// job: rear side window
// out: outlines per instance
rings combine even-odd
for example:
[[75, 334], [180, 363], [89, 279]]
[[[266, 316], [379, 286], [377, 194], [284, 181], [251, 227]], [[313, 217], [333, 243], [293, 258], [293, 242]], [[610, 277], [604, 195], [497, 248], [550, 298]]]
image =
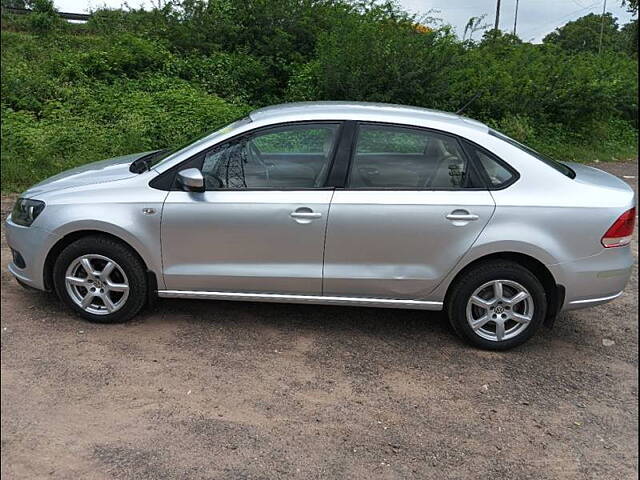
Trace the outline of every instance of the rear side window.
[[538, 152], [503, 134], [494, 130], [489, 130], [489, 134], [502, 140], [521, 150], [558, 171], [569, 178], [575, 178], [576, 174], [571, 168], [564, 164]]
[[478, 151], [477, 154], [479, 162], [482, 166], [488, 177], [490, 185], [493, 187], [500, 187], [510, 183], [513, 178], [513, 174], [504, 166], [499, 163], [495, 158], [493, 158], [481, 151]]
[[516, 172], [502, 161], [483, 148], [482, 148], [465, 140], [465, 148], [473, 158], [477, 167], [481, 170], [481, 173], [484, 177], [488, 187], [492, 189], [498, 189], [503, 188], [511, 184], [517, 180], [518, 176]]
[[474, 187], [467, 159], [459, 142], [453, 137], [431, 131], [399, 126], [366, 124], [359, 127], [348, 180], [348, 187], [358, 189], [394, 188], [401, 189], [458, 189]]

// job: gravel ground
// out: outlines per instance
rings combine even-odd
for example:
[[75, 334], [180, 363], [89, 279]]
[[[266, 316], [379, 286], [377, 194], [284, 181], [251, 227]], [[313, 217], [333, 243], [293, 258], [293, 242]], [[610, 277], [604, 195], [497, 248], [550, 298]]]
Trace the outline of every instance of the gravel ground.
[[[10, 254], [2, 236], [1, 401], [2, 478], [171, 479], [326, 478], [515, 479], [636, 479], [638, 471], [638, 376], [637, 269], [624, 295], [607, 306], [561, 315], [553, 330], [544, 329], [525, 346], [502, 354], [471, 349], [453, 335], [444, 316], [420, 311], [203, 301], [164, 300], [129, 324], [110, 326], [88, 324], [69, 314], [52, 295], [22, 290], [5, 270]], [[637, 162], [598, 165], [620, 176], [637, 176]], [[8, 213], [13, 199], [2, 197], [2, 219]], [[626, 179], [637, 189], [636, 177]]]

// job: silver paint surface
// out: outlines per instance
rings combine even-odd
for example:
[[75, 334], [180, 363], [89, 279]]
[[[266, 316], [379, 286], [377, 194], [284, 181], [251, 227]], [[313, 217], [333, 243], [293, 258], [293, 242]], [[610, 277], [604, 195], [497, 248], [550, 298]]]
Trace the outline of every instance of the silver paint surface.
[[[161, 295], [209, 298], [252, 299], [270, 301], [307, 301], [345, 304], [440, 309], [452, 280], [466, 265], [487, 255], [503, 252], [527, 254], [545, 264], [558, 284], [566, 287], [565, 309], [581, 308], [610, 301], [626, 287], [633, 261], [630, 247], [606, 249], [599, 243], [603, 234], [620, 215], [637, 203], [632, 190], [621, 180], [597, 169], [572, 163], [578, 178], [570, 179], [522, 151], [489, 134], [486, 125], [452, 114], [396, 105], [322, 102], [270, 107], [252, 112], [249, 122], [239, 122], [202, 139], [166, 158], [150, 171], [134, 175], [127, 168], [142, 153], [95, 163], [59, 174], [27, 190], [22, 196], [44, 201], [47, 207], [29, 228], [16, 225], [8, 217], [6, 230], [8, 245], [21, 252], [28, 264], [23, 270], [10, 263], [9, 270], [28, 285], [44, 289], [44, 262], [52, 247], [66, 235], [80, 231], [105, 232], [124, 240], [140, 255], [149, 270], [156, 274]], [[519, 172], [521, 179], [502, 191], [392, 191], [343, 190], [167, 192], [149, 187], [149, 182], [162, 172], [201, 151], [238, 134], [271, 124], [317, 120], [354, 120], [426, 127], [459, 135], [495, 153]], [[478, 216], [478, 220], [462, 221], [445, 218], [459, 209]], [[290, 216], [299, 208], [302, 213], [321, 213], [320, 218]]]
[[[321, 296], [324, 238], [332, 190], [304, 191], [209, 191], [201, 193], [170, 192], [164, 206], [161, 238], [163, 247], [164, 275], [166, 288], [174, 290], [204, 290], [264, 293], [302, 293]], [[301, 208], [306, 208], [321, 214], [320, 218], [301, 221], [291, 217], [292, 213]]]
[[[424, 299], [456, 264], [459, 258], [468, 251], [493, 214], [495, 206], [489, 191], [351, 191], [337, 190], [333, 198], [326, 240], [323, 293], [329, 295], [364, 296], [368, 295], [391, 298]], [[460, 210], [477, 215], [479, 220], [467, 221], [453, 221], [446, 218], [449, 213]]]

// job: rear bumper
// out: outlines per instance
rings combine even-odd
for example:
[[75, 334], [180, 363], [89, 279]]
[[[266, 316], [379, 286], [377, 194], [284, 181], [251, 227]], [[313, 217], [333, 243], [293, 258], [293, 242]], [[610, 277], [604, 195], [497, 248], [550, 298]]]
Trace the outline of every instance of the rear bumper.
[[17, 265], [13, 258], [8, 267], [9, 272], [26, 285], [41, 290], [45, 290], [44, 279], [44, 266], [47, 254], [51, 248], [60, 238], [59, 236], [50, 232], [34, 226], [28, 227], [21, 226], [12, 222], [10, 215], [5, 222], [6, 239], [10, 248], [19, 253], [24, 260], [24, 265]]
[[604, 297], [583, 299], [581, 300], [575, 300], [568, 303], [564, 308], [564, 310], [573, 310], [582, 308], [586, 308], [607, 303], [612, 301], [621, 296], [625, 292], [621, 291], [616, 294]]
[[635, 261], [630, 246], [619, 248], [603, 249], [602, 253], [575, 261], [549, 266], [550, 271], [556, 279], [557, 283], [564, 286], [566, 290], [565, 299], [561, 310], [572, 310], [590, 307], [607, 303], [621, 296], [630, 278]]

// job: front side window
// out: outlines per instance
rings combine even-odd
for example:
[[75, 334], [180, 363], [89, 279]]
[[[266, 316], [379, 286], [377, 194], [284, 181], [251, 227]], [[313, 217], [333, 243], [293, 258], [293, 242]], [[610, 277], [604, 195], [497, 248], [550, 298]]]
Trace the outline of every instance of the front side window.
[[233, 131], [251, 123], [251, 119], [248, 117], [244, 117], [223, 127], [208, 132], [195, 138], [193, 138], [177, 147], [173, 148], [169, 148], [156, 152], [150, 160], [150, 167], [159, 165], [166, 160], [185, 149], [197, 147], [205, 142], [209, 142], [217, 137]]
[[338, 124], [320, 123], [316, 124], [290, 125], [267, 129], [217, 146], [205, 154], [202, 170], [207, 190], [222, 189], [249, 189], [256, 188], [287, 189], [299, 189], [318, 188], [324, 185], [337, 139]]
[[435, 132], [399, 126], [371, 125], [361, 125], [358, 133], [350, 170], [348, 184], [350, 188], [445, 189], [472, 188], [468, 163], [460, 145], [455, 138]]

